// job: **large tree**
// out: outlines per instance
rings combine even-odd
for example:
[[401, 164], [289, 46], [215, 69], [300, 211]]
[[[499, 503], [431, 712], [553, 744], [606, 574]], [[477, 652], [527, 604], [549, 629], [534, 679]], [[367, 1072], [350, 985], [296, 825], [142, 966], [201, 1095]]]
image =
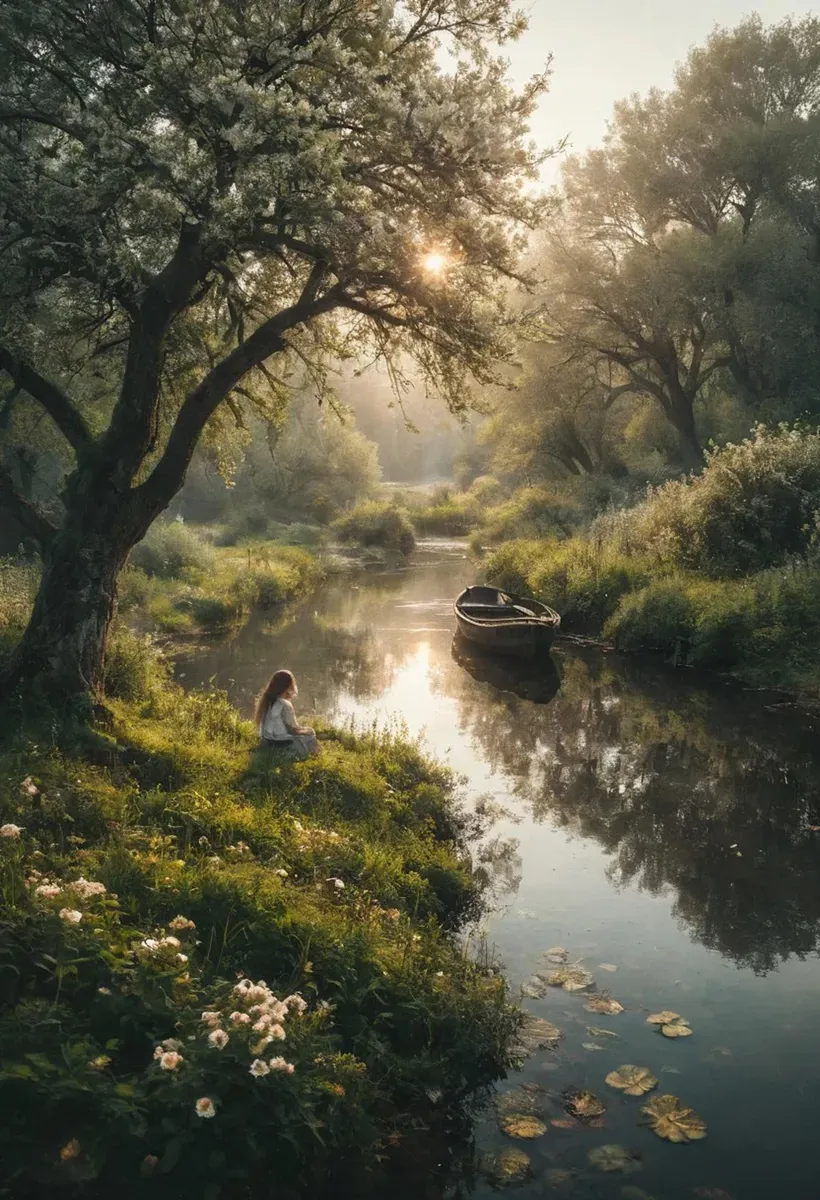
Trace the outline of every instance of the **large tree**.
[[520, 229], [536, 219], [539, 203], [521, 181], [534, 175], [538, 158], [525, 140], [528, 117], [547, 80], [542, 75], [516, 95], [487, 47], [517, 35], [524, 25], [506, 0], [48, 0], [18, 3], [0, 2], [0, 367], [13, 387], [46, 412], [70, 448], [74, 461], [62, 488], [58, 523], [19, 493], [7, 470], [0, 474], [0, 501], [42, 546], [43, 579], [31, 620], [4, 684], [37, 677], [70, 692], [100, 688], [118, 575], [130, 550], [176, 493], [203, 431], [225, 405], [280, 411], [294, 365], [321, 383], [326, 356], [353, 350], [410, 356], [454, 406], [460, 404], [466, 374], [486, 381], [508, 353], [502, 295], [515, 267]]

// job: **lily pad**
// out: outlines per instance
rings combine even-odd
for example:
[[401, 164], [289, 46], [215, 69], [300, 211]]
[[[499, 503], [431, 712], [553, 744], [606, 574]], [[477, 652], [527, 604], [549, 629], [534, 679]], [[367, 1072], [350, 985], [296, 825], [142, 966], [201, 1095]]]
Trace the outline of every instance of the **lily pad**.
[[647, 1017], [647, 1023], [655, 1025], [663, 1025], [682, 1020], [679, 1014], [669, 1010], [665, 1010], [660, 1012], [652, 1014]]
[[523, 1026], [518, 1035], [518, 1041], [521, 1049], [530, 1054], [546, 1048], [553, 1048], [560, 1040], [562, 1036], [561, 1031], [553, 1024], [546, 1019], [528, 1015]]
[[630, 1173], [641, 1169], [641, 1164], [637, 1155], [618, 1144], [606, 1144], [589, 1152], [588, 1159], [591, 1166], [600, 1171], [610, 1173]]
[[594, 986], [594, 980], [591, 974], [580, 966], [565, 966], [545, 976], [545, 982], [552, 987], [560, 987], [569, 992], [582, 991]]
[[606, 1111], [606, 1107], [600, 1099], [587, 1089], [582, 1091], [565, 1093], [565, 1107], [567, 1112], [581, 1120], [589, 1120], [599, 1117]]
[[588, 1012], [605, 1015], [616, 1015], [624, 1011], [624, 1008], [618, 1001], [604, 993], [590, 995], [583, 1008]]
[[605, 1037], [620, 1040], [620, 1036], [614, 1032], [604, 1028], [598, 1027], [588, 1027], [586, 1029], [589, 1034], [595, 1037]]
[[660, 1031], [663, 1036], [671, 1039], [691, 1036], [693, 1031], [687, 1022], [682, 1019], [666, 1024], [660, 1026]]
[[483, 1157], [481, 1165], [484, 1175], [498, 1187], [513, 1186], [522, 1182], [528, 1178], [531, 1173], [531, 1161], [528, 1155], [518, 1148], [508, 1147], [495, 1154], [488, 1154]]
[[598, 969], [609, 973], [615, 973], [618, 969], [617, 964], [608, 963], [600, 963]]
[[567, 1118], [554, 1118], [550, 1120], [550, 1125], [556, 1128], [564, 1130], [576, 1130], [578, 1126], [576, 1122]]
[[581, 1047], [585, 1050], [589, 1052], [603, 1051], [605, 1047], [599, 1044], [592, 1042], [583, 1042]]
[[608, 1074], [605, 1081], [610, 1087], [623, 1091], [626, 1095], [635, 1096], [641, 1096], [647, 1093], [657, 1086], [658, 1081], [647, 1068], [627, 1064]]
[[547, 1126], [537, 1117], [527, 1113], [518, 1113], [505, 1116], [500, 1123], [501, 1130], [508, 1136], [521, 1139], [533, 1139], [543, 1136], [547, 1131]]
[[692, 1109], [683, 1105], [679, 1098], [672, 1095], [661, 1095], [654, 1098], [641, 1108], [641, 1113], [647, 1117], [647, 1122], [654, 1133], [661, 1138], [674, 1143], [687, 1143], [705, 1138], [707, 1134], [706, 1124]]
[[544, 956], [548, 962], [559, 964], [568, 962], [569, 958], [569, 953], [564, 947], [556, 946], [548, 949], [544, 952]]

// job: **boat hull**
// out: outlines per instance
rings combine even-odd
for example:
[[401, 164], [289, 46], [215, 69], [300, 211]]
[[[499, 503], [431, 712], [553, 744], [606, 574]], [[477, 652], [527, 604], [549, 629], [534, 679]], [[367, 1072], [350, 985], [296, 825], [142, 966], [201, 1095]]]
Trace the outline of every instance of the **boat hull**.
[[480, 624], [463, 617], [457, 610], [456, 619], [459, 631], [465, 639], [487, 651], [517, 657], [530, 657], [548, 651], [554, 642], [555, 629], [537, 622], [529, 623], [524, 619], [504, 625], [497, 623]]
[[517, 658], [527, 658], [548, 652], [560, 626], [560, 616], [546, 605], [536, 600], [514, 596], [483, 584], [465, 589], [455, 602], [454, 610], [459, 632], [464, 639], [487, 652]]

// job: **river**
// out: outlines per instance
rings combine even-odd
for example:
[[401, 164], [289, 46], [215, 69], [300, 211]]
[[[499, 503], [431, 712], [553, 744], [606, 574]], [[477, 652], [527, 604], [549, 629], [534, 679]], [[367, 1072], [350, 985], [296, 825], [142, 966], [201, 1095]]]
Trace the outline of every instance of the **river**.
[[[527, 1199], [563, 1193], [584, 1197], [726, 1200], [817, 1200], [816, 1125], [820, 1107], [820, 758], [817, 722], [774, 700], [724, 683], [559, 642], [553, 653], [557, 674], [524, 685], [454, 657], [452, 598], [475, 573], [458, 543], [423, 542], [410, 569], [334, 579], [318, 595], [284, 615], [260, 614], [239, 633], [179, 661], [177, 674], [186, 687], [214, 680], [249, 715], [255, 694], [275, 668], [287, 666], [298, 676], [300, 718], [314, 711], [335, 722], [399, 722], [464, 778], [464, 792], [472, 803], [487, 797], [501, 809], [490, 839], [475, 849], [493, 880], [495, 903], [483, 926], [516, 989], [545, 967], [543, 951], [560, 945], [625, 1007], [617, 1016], [592, 1015], [583, 1008], [587, 997], [552, 987], [523, 1005], [558, 1026], [564, 1035], [558, 1049], [539, 1051], [500, 1090], [526, 1083], [548, 1131], [535, 1141], [511, 1141], [500, 1132], [490, 1110], [476, 1128], [479, 1151], [521, 1148], [531, 1157], [531, 1177], [514, 1193]], [[624, 1063], [647, 1067], [660, 1082], [656, 1093], [674, 1093], [706, 1121], [709, 1137], [687, 1145], [670, 1145], [639, 1123], [641, 1101], [609, 1088], [604, 1077]], [[591, 1089], [608, 1107], [601, 1127], [569, 1121], [561, 1100], [564, 1089]], [[635, 1153], [634, 1173], [603, 1173], [589, 1163], [589, 1151], [614, 1142]], [[688, 1020], [693, 1036], [667, 1039], [645, 1018], [668, 1009]], [[472, 1195], [490, 1196], [493, 1187], [480, 1177]]]

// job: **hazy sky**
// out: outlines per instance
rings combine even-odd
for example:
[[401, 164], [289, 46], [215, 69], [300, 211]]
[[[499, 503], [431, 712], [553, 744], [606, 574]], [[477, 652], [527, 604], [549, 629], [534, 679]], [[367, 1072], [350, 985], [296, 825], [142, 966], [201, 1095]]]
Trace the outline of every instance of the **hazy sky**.
[[[756, 5], [740, 0], [532, 0], [524, 0], [518, 6], [529, 14], [531, 28], [518, 44], [506, 49], [514, 79], [519, 83], [540, 69], [551, 51], [554, 56], [552, 87], [533, 122], [533, 133], [540, 145], [550, 145], [569, 135], [572, 149], [579, 150], [599, 142], [615, 101], [635, 92], [644, 93], [653, 86], [666, 87], [671, 83], [675, 64], [685, 58], [689, 48], [703, 42], [716, 24], [732, 27], [755, 10], [771, 24], [789, 15], [801, 17], [812, 11], [806, 1], [762, 0]], [[544, 174], [553, 176], [555, 169], [550, 163]]]

